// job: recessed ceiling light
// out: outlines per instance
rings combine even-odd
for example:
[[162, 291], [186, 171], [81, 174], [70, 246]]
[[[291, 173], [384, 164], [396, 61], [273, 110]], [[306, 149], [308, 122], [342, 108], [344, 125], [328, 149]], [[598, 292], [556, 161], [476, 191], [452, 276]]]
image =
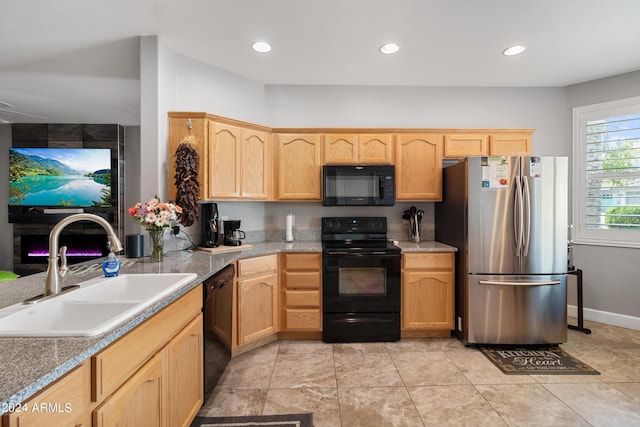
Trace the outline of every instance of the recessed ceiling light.
[[252, 47], [254, 51], [261, 53], [266, 53], [270, 52], [272, 48], [271, 47], [267, 42], [259, 41], [254, 43], [253, 43]]
[[399, 49], [400, 48], [398, 44], [394, 43], [386, 43], [379, 48], [380, 52], [384, 54], [391, 54], [396, 53]]
[[523, 52], [526, 48], [525, 46], [519, 45], [515, 45], [509, 47], [503, 51], [503, 55], [508, 56], [518, 55], [519, 54]]

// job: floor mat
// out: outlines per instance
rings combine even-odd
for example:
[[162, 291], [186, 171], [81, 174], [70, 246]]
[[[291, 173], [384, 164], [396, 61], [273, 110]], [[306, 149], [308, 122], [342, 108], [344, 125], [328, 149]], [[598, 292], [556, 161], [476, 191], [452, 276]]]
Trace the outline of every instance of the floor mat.
[[505, 374], [527, 374], [548, 375], [552, 374], [567, 375], [599, 375], [599, 372], [567, 353], [559, 347], [555, 346], [543, 347], [538, 346], [534, 347], [512, 346], [481, 346], [479, 349], [487, 358]]
[[312, 413], [306, 413], [304, 414], [270, 415], [262, 416], [217, 417], [196, 417], [190, 427], [282, 427], [313, 427]]

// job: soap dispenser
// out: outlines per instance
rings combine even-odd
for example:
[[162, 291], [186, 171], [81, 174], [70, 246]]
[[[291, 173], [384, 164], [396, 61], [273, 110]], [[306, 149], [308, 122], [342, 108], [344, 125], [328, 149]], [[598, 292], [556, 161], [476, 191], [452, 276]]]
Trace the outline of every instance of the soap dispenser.
[[120, 262], [116, 255], [112, 252], [110, 252], [107, 257], [107, 258], [103, 263], [103, 267], [104, 277], [114, 277], [118, 276], [120, 269]]

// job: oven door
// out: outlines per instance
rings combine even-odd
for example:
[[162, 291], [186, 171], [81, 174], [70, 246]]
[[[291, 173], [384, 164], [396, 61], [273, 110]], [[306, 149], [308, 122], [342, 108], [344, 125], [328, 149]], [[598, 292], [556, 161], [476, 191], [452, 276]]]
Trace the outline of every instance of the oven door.
[[323, 313], [400, 313], [400, 254], [370, 251], [361, 252], [350, 250], [345, 251], [337, 250], [325, 250], [323, 254]]

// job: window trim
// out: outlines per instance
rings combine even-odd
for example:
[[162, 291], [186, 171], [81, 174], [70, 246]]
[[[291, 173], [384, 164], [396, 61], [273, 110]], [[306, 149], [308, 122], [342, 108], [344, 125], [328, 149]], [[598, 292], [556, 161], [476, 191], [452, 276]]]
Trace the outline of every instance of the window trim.
[[590, 121], [640, 113], [640, 97], [632, 97], [624, 99], [583, 106], [573, 108], [573, 116], [572, 121], [573, 125], [572, 146], [573, 155], [572, 168], [573, 192], [572, 214], [573, 230], [572, 241], [576, 244], [640, 248], [640, 232], [635, 233], [628, 230], [617, 230], [587, 229], [586, 224], [586, 188], [587, 182], [586, 159], [586, 123]]

